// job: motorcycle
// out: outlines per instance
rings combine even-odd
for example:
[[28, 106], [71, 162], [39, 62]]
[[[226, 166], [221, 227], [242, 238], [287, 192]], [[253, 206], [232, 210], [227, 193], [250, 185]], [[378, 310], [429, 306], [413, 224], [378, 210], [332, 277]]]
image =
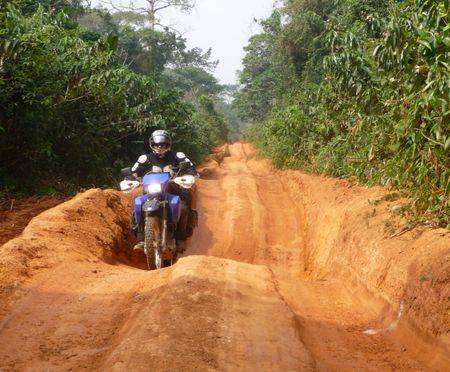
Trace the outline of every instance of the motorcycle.
[[190, 189], [196, 184], [197, 178], [191, 175], [178, 176], [189, 164], [181, 163], [178, 171], [173, 177], [171, 172], [163, 170], [162, 172], [149, 172], [141, 179], [135, 177], [129, 167], [122, 170], [122, 174], [126, 179], [120, 183], [121, 190], [126, 193], [130, 193], [140, 186], [143, 186], [143, 194], [134, 199], [133, 205], [135, 222], [139, 227], [140, 231], [144, 233], [144, 250], [147, 260], [148, 268], [151, 270], [159, 269], [173, 265], [177, 260], [178, 254], [175, 237], [175, 232], [181, 216], [182, 208], [182, 201], [180, 197], [167, 192], [170, 184], [174, 183], [185, 189]]

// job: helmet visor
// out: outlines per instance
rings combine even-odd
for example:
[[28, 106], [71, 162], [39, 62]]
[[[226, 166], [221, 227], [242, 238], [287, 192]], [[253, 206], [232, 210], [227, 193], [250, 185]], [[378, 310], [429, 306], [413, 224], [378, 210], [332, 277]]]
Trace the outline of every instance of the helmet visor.
[[169, 143], [157, 143], [153, 144], [154, 149], [155, 148], [162, 149], [167, 149], [171, 146], [170, 145]]
[[162, 135], [157, 135], [152, 137], [152, 144], [155, 145], [160, 145], [164, 144], [168, 146], [170, 145], [170, 141], [169, 140], [166, 136]]

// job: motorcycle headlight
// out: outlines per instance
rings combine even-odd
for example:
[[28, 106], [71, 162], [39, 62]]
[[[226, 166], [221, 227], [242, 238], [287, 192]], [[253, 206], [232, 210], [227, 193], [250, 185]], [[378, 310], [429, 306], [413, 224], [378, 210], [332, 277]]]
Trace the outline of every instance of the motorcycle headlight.
[[163, 192], [162, 191], [162, 185], [160, 184], [151, 184], [147, 186], [147, 193], [151, 194], [155, 194]]

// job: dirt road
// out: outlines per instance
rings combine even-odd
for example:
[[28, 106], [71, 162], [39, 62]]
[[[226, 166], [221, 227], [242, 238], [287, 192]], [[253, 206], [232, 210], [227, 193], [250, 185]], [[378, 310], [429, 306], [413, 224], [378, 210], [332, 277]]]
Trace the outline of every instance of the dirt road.
[[365, 189], [343, 181], [305, 175], [291, 171], [274, 171], [268, 161], [256, 160], [252, 148], [244, 144], [234, 144], [220, 166], [213, 161], [205, 168], [199, 187], [200, 226], [190, 243], [188, 255], [171, 268], [149, 273], [142, 269], [143, 258], [128, 253], [133, 242], [126, 233], [129, 200], [114, 191], [91, 190], [33, 219], [23, 235], [0, 247], [0, 370], [230, 370], [378, 370], [448, 370], [449, 321], [448, 315], [450, 235], [443, 230], [415, 230], [401, 233], [401, 220], [391, 218], [390, 209], [401, 201], [374, 204], [367, 201], [383, 198], [388, 192], [380, 188]]

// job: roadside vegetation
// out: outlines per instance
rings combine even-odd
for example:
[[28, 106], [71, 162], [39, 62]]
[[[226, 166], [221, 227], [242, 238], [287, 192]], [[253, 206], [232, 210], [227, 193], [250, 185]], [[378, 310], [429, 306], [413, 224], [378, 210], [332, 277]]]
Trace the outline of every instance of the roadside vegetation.
[[441, 225], [449, 225], [450, 218], [450, 33], [448, 0], [344, 0], [334, 1], [312, 0], [283, 0], [268, 19], [260, 21], [261, 31], [251, 38], [245, 50], [244, 68], [240, 75], [241, 88], [235, 97], [234, 103], [243, 119], [251, 124], [247, 134], [257, 145], [262, 154], [273, 159], [277, 166], [295, 168], [342, 177], [356, 177], [362, 182], [370, 185], [381, 184], [401, 190], [414, 201], [410, 209], [411, 214], [424, 220], [432, 218]]
[[[184, 38], [176, 31], [159, 25], [155, 18], [153, 23], [131, 11], [91, 9], [79, 1], [42, 1], [24, 0], [10, 1], [0, 0], [0, 196], [72, 192], [84, 187], [113, 185], [118, 169], [135, 161], [138, 155], [147, 151], [147, 138], [155, 128], [169, 129], [174, 137], [174, 148], [184, 151], [198, 163], [217, 144], [225, 142], [233, 132], [227, 118], [233, 110], [224, 98], [228, 88], [219, 84], [212, 74], [217, 62], [211, 60], [211, 51], [203, 51], [198, 48], [188, 49]], [[188, 11], [188, 1], [175, 1], [174, 5]]]

